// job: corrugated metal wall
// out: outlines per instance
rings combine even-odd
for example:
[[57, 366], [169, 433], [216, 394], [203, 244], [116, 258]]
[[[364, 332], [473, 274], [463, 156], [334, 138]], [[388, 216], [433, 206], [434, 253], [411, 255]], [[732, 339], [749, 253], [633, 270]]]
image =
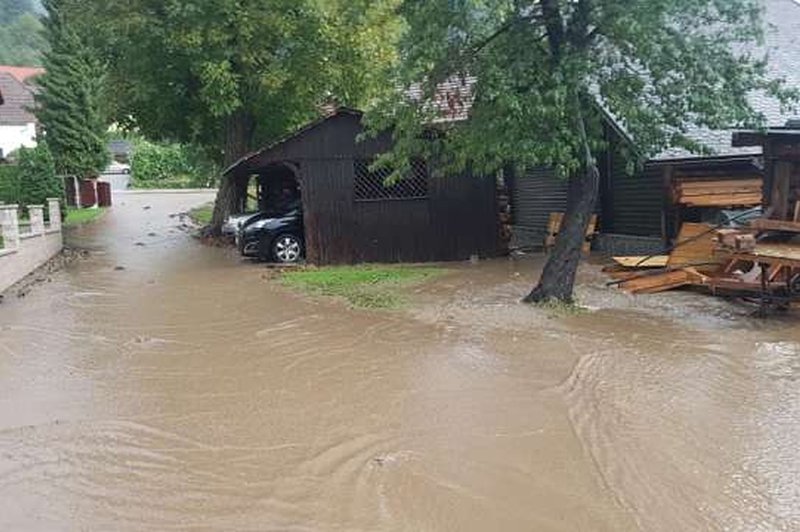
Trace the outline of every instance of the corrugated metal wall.
[[610, 205], [612, 214], [604, 222], [604, 232], [610, 233], [657, 237], [661, 236], [662, 228], [662, 212], [664, 199], [663, 186], [663, 173], [661, 168], [649, 164], [641, 171], [631, 175], [625, 171], [625, 165], [619, 162], [612, 165], [610, 174], [611, 186], [607, 189], [611, 195]]
[[528, 170], [522, 175], [516, 175], [513, 179], [511, 199], [512, 209], [513, 225], [518, 235], [524, 233], [535, 240], [543, 238], [546, 231], [550, 212], [562, 212], [566, 209], [567, 187], [567, 181], [556, 177], [554, 170], [546, 167], [536, 167]]

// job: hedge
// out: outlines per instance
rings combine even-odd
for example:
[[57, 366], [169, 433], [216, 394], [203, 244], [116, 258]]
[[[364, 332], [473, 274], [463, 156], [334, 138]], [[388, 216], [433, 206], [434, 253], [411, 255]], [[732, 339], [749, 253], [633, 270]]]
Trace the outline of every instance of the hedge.
[[20, 176], [19, 167], [15, 165], [8, 165], [4, 164], [0, 166], [0, 202], [8, 204], [19, 204], [21, 201]]
[[155, 143], [140, 139], [135, 144], [131, 168], [133, 188], [199, 188], [213, 185], [217, 169], [196, 149], [189, 146], [175, 143]]

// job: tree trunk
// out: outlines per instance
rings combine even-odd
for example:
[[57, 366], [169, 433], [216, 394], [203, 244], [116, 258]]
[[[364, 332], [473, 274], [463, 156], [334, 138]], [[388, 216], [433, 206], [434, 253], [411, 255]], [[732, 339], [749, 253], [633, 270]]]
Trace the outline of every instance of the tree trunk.
[[568, 303], [572, 303], [575, 278], [580, 260], [586, 231], [594, 211], [598, 193], [599, 173], [593, 162], [586, 176], [575, 176], [570, 178], [568, 192], [568, 206], [553, 250], [546, 263], [538, 284], [523, 301], [530, 303], [536, 303], [552, 300]]
[[575, 279], [580, 261], [585, 235], [597, 202], [599, 186], [599, 171], [595, 160], [591, 153], [586, 132], [586, 125], [580, 109], [580, 97], [575, 97], [578, 112], [576, 123], [582, 144], [585, 167], [585, 175], [574, 175], [569, 180], [566, 212], [553, 250], [546, 263], [538, 284], [523, 301], [529, 303], [537, 303], [552, 300], [572, 304]]
[[[222, 176], [216, 199], [211, 223], [208, 229], [211, 234], [218, 236], [221, 232], [221, 228], [228, 216], [240, 211], [244, 203], [247, 189], [246, 183], [241, 182], [249, 176], [230, 173]], [[251, 114], [243, 110], [240, 110], [227, 117], [225, 125], [225, 134], [224, 167], [228, 168], [248, 152], [251, 146], [255, 127], [255, 121]]]

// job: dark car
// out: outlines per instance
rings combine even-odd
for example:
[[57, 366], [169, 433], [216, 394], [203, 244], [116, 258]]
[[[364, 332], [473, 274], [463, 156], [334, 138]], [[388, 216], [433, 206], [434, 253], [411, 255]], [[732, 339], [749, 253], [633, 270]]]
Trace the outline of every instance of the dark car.
[[289, 205], [283, 212], [263, 212], [252, 215], [241, 223], [236, 237], [238, 249], [243, 256], [255, 257], [265, 260], [270, 260], [281, 263], [295, 263], [301, 260], [305, 251], [304, 247], [302, 211], [299, 204]]

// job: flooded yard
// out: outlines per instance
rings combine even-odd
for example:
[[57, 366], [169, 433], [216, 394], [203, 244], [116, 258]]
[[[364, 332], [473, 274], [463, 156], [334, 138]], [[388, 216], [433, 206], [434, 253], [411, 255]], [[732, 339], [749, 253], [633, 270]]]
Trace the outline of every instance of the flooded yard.
[[262, 265], [241, 261], [232, 250], [202, 246], [190, 236], [177, 214], [209, 200], [207, 194], [119, 194], [116, 206], [99, 222], [75, 230], [70, 241], [92, 252], [19, 299], [10, 294], [0, 306], [0, 530], [330, 530], [353, 531], [796, 530], [800, 529], [800, 346], [799, 313], [764, 321], [749, 317], [749, 308], [689, 293], [634, 297], [607, 288], [594, 267], [583, 270], [578, 297], [588, 310], [571, 314], [532, 308], [517, 302], [537, 276], [540, 259], [448, 265], [446, 273], [415, 288], [407, 309], [383, 311], [351, 309], [337, 300], [299, 295], [271, 279]]

